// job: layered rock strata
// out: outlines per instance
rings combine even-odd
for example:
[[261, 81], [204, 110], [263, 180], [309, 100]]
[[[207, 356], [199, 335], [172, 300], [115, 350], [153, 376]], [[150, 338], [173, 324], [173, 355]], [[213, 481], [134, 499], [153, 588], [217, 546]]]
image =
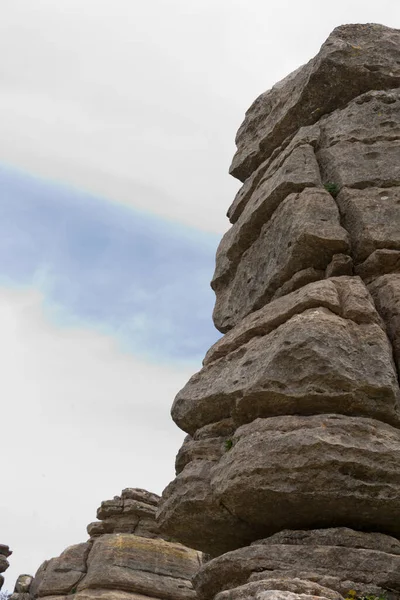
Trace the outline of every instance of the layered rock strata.
[[194, 375], [176, 398], [172, 408], [173, 420], [188, 434], [176, 459], [176, 478], [164, 491], [157, 522], [164, 533], [214, 557], [195, 576], [195, 587], [202, 600], [235, 600], [319, 596], [333, 599], [353, 589], [357, 592], [400, 598], [400, 398], [399, 377], [400, 355], [400, 31], [377, 25], [345, 25], [334, 30], [316, 57], [261, 96], [251, 106], [235, 140], [238, 148], [230, 172], [244, 182], [227, 214], [232, 224], [219, 245], [212, 286], [216, 294], [214, 323], [224, 335], [207, 353], [201, 371]]
[[51, 600], [189, 600], [196, 596], [190, 581], [202, 564], [202, 554], [178, 543], [172, 543], [161, 538], [154, 521], [154, 517], [159, 497], [142, 489], [128, 488], [112, 500], [103, 502], [97, 512], [100, 521], [89, 524], [88, 529], [90, 539], [86, 542], [68, 547], [60, 556], [43, 562], [32, 581], [25, 575], [18, 579], [12, 600], [29, 600], [40, 598]]
[[5, 572], [9, 566], [9, 563], [7, 559], [12, 553], [7, 545], [0, 544], [0, 590], [2, 587], [4, 582], [4, 578], [1, 574]]

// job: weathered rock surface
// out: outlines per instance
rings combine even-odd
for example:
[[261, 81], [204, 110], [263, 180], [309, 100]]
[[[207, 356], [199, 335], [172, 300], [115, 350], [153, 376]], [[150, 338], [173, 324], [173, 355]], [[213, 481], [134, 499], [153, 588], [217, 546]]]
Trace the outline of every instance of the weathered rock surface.
[[373, 187], [360, 190], [345, 188], [338, 195], [337, 200], [342, 216], [342, 222], [351, 236], [353, 256], [359, 264], [368, 258], [375, 250], [384, 248], [392, 250], [400, 250], [400, 234], [398, 226], [400, 219], [400, 187], [384, 188]]
[[203, 565], [193, 581], [200, 600], [298, 600], [318, 597], [338, 600], [352, 589], [358, 600], [370, 594], [400, 600], [400, 409], [400, 31], [375, 24], [338, 26], [323, 45], [318, 55], [257, 99], [250, 108], [236, 138], [238, 148], [230, 172], [244, 182], [227, 213], [232, 225], [219, 244], [212, 286], [216, 294], [214, 324], [225, 335], [207, 352], [202, 368], [176, 396], [172, 409], [173, 420], [188, 434], [176, 459], [176, 478], [164, 491], [157, 518], [161, 531], [215, 557]]
[[342, 595], [328, 588], [319, 585], [313, 582], [296, 578], [283, 577], [275, 579], [267, 579], [260, 581], [248, 583], [230, 590], [220, 593], [215, 596], [215, 600], [249, 600], [254, 598], [255, 600], [268, 599], [309, 600], [316, 597], [325, 598], [332, 600], [342, 600]]
[[12, 600], [46, 599], [85, 600], [188, 600], [195, 597], [191, 580], [202, 563], [202, 554], [178, 543], [162, 540], [154, 520], [159, 497], [142, 489], [128, 488], [112, 500], [103, 502], [97, 512], [100, 521], [88, 525], [90, 541], [69, 547], [59, 557], [43, 562], [33, 579], [28, 576], [19, 576]]
[[[330, 529], [323, 531], [287, 531], [267, 539], [258, 541], [251, 545], [223, 555], [205, 564], [195, 578], [195, 586], [200, 599], [211, 600], [215, 597], [219, 600], [238, 598], [246, 598], [242, 593], [241, 587], [251, 593], [259, 585], [269, 588], [282, 589], [283, 585], [277, 587], [276, 580], [282, 579], [289, 586], [294, 584], [289, 581], [294, 578], [308, 581], [302, 592], [300, 587], [296, 593], [307, 593], [307, 586], [310, 594], [313, 585], [320, 586], [344, 595], [351, 589], [372, 594], [393, 593], [398, 595], [400, 588], [399, 564], [400, 560], [398, 540], [381, 534], [365, 533], [344, 529]], [[315, 595], [330, 597], [317, 587]], [[224, 594], [223, 590], [229, 590], [232, 595]], [[291, 591], [295, 589], [287, 586], [286, 590]]]
[[369, 286], [370, 291], [375, 301], [377, 307], [380, 313], [386, 322], [388, 334], [393, 346], [393, 350], [399, 374], [400, 372], [400, 274], [389, 274], [376, 278]]
[[274, 213], [270, 220], [263, 226], [257, 239], [253, 244], [242, 256], [234, 276], [229, 284], [221, 293], [217, 293], [217, 300], [213, 317], [219, 330], [225, 332], [229, 330], [248, 314], [261, 307], [271, 300], [279, 289], [298, 272], [307, 269], [319, 270], [323, 273], [335, 255], [349, 251], [348, 233], [340, 226], [338, 209], [334, 200], [325, 190], [313, 189], [305, 189], [302, 193], [287, 196]]
[[18, 577], [15, 585], [13, 594], [11, 595], [10, 600], [30, 600], [31, 597], [30, 592], [31, 586], [34, 579], [32, 575], [23, 574]]
[[238, 423], [246, 423], [258, 417], [300, 413], [304, 415], [329, 412], [374, 417], [393, 424], [399, 423], [399, 392], [396, 374], [392, 360], [392, 350], [368, 291], [358, 278], [343, 277], [310, 284], [302, 289], [275, 301], [249, 316], [223, 338], [208, 352], [203, 369], [192, 377], [176, 398], [172, 410], [173, 419], [184, 430], [191, 434], [208, 423], [231, 417]]
[[400, 34], [397, 30], [374, 24], [338, 26], [322, 46], [319, 54], [306, 65], [291, 74], [259, 97], [247, 111], [245, 120], [239, 130], [236, 139], [238, 149], [231, 166], [230, 173], [243, 181], [288, 137], [294, 134], [299, 127], [312, 124], [319, 120], [321, 116], [345, 105], [354, 98], [369, 90], [384, 90], [397, 87], [400, 83], [399, 49], [400, 43]]
[[112, 533], [134, 533], [143, 537], [156, 538], [160, 535], [155, 521], [156, 510], [159, 500], [158, 496], [145, 490], [133, 488], [128, 488], [122, 491], [121, 496], [115, 496], [113, 500], [103, 501], [97, 512], [97, 517], [101, 520], [89, 524], [87, 530], [92, 539], [100, 535]]
[[[357, 97], [345, 107], [325, 116], [311, 127], [302, 127], [287, 146], [260, 166], [239, 191], [230, 211], [234, 225], [224, 236], [218, 249], [215, 272], [212, 285], [216, 293], [216, 304], [213, 317], [216, 327], [222, 332], [226, 332], [248, 313], [257, 309], [270, 300], [325, 276], [352, 274], [352, 258], [358, 263], [366, 261], [375, 250], [399, 250], [399, 229], [396, 224], [400, 218], [397, 202], [400, 183], [400, 88], [377, 91], [370, 91]], [[325, 193], [322, 182], [332, 193], [331, 201], [337, 212], [336, 202], [341, 212], [341, 224], [347, 231], [345, 237], [347, 244], [329, 256], [343, 255], [341, 259], [325, 262], [333, 241], [339, 244], [339, 217], [326, 209], [325, 214], [314, 212], [307, 218], [307, 206], [302, 207], [307, 198], [320, 194], [321, 202]], [[302, 181], [307, 188], [297, 191], [297, 205], [287, 218], [281, 205], [286, 205], [293, 191], [289, 185], [295, 172], [298, 183]], [[314, 166], [313, 190], [307, 189], [308, 167], [303, 172], [301, 154], [305, 151], [308, 157], [302, 162]], [[372, 269], [367, 263], [355, 271], [365, 278], [372, 277], [363, 271]], [[274, 181], [279, 175], [280, 185], [276, 194]], [[332, 239], [326, 237], [326, 231], [336, 231]], [[394, 268], [387, 266], [385, 272], [393, 272]], [[376, 269], [371, 276], [383, 274]], [[349, 240], [353, 257], [349, 256]], [[314, 236], [314, 245], [309, 238], [310, 234]], [[291, 230], [290, 223], [295, 224], [295, 231]]]
[[2, 573], [6, 571], [9, 566], [9, 563], [7, 559], [12, 553], [9, 548], [8, 546], [1, 544], [0, 545], [0, 590], [4, 582], [4, 578], [1, 574]]

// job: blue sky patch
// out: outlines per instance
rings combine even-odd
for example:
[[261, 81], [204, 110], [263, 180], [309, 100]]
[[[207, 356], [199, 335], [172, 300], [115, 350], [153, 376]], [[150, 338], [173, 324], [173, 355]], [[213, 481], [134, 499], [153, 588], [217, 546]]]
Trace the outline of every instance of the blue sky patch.
[[198, 363], [208, 348], [219, 336], [210, 319], [215, 298], [209, 286], [214, 267], [214, 257], [220, 236], [194, 229], [84, 193], [75, 189], [42, 180], [0, 164], [0, 284], [7, 286], [35, 286], [43, 292], [48, 313], [59, 325], [92, 327], [116, 337], [125, 349], [152, 361]]

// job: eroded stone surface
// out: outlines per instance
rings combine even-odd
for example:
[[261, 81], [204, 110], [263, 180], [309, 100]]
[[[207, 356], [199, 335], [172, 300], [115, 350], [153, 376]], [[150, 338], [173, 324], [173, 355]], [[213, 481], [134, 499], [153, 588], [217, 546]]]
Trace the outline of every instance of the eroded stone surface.
[[116, 496], [111, 500], [103, 501], [97, 512], [97, 518], [101, 520], [89, 524], [87, 530], [92, 539], [100, 535], [112, 533], [133, 533], [142, 537], [156, 538], [160, 536], [155, 520], [156, 510], [159, 500], [158, 496], [145, 490], [134, 488], [128, 488], [122, 491], [121, 496]]
[[385, 322], [387, 327], [387, 331], [392, 343], [394, 355], [398, 371], [400, 374], [400, 274], [388, 274], [377, 278], [368, 286], [374, 299], [377, 307]]
[[288, 598], [295, 600], [310, 600], [315, 597], [328, 598], [331, 600], [342, 600], [342, 595], [335, 591], [317, 584], [313, 582], [296, 578], [283, 577], [274, 579], [265, 579], [260, 581], [248, 583], [233, 589], [220, 593], [215, 596], [215, 600], [263, 600], [269, 598]]
[[78, 586], [78, 591], [94, 588], [114, 589], [143, 594], [150, 597], [163, 598], [170, 600], [185, 600], [195, 596], [190, 583], [191, 578], [200, 566], [199, 554], [179, 544], [173, 544], [160, 539], [148, 539], [126, 534], [103, 535], [95, 541], [88, 559], [88, 573]]
[[[251, 315], [246, 323], [242, 323], [237, 332], [232, 331], [227, 341], [218, 341], [216, 351], [222, 358], [207, 363], [199, 373], [195, 374], [177, 396], [172, 409], [172, 417], [181, 428], [191, 434], [208, 423], [233, 416], [236, 423], [245, 423], [259, 417], [301, 413], [306, 414], [330, 412], [374, 417], [390, 423], [398, 423], [399, 407], [399, 389], [392, 359], [392, 352], [387, 336], [379, 324], [379, 318], [362, 283], [347, 284], [346, 278], [338, 278], [336, 282], [341, 282], [341, 294], [346, 308], [340, 316], [325, 308], [313, 308], [292, 316], [296, 303], [286, 299], [284, 308], [279, 312], [278, 301], [255, 316]], [[330, 283], [326, 285], [327, 294], [326, 305], [330, 301], [332, 310], [339, 310], [334, 303], [339, 301]], [[357, 315], [362, 315], [358, 301], [369, 308], [364, 315], [366, 321], [369, 313], [375, 322], [357, 323]], [[304, 307], [308, 302], [317, 304], [317, 293], [313, 299], [311, 290], [309, 298], [303, 295]], [[322, 294], [325, 287], [321, 284], [317, 289]], [[362, 288], [358, 296], [352, 291]]]
[[[261, 582], [265, 585], [279, 578], [286, 580], [297, 578], [328, 588], [344, 595], [351, 589], [361, 592], [379, 595], [385, 592], [393, 592], [398, 595], [400, 590], [399, 555], [390, 553], [390, 547], [398, 542], [386, 535], [386, 544], [382, 541], [383, 535], [378, 543], [380, 550], [368, 547], [374, 534], [367, 534], [368, 540], [366, 547], [362, 546], [362, 532], [354, 532], [354, 538], [358, 545], [352, 548], [350, 544], [340, 542], [341, 532], [346, 536], [347, 540], [351, 539], [351, 530], [340, 530], [335, 534], [331, 532], [332, 543], [315, 537], [312, 543], [285, 543], [279, 539], [263, 540], [254, 544], [223, 555], [206, 563], [195, 577], [195, 587], [200, 599], [212, 599], [224, 590], [233, 590], [250, 582]], [[230, 596], [221, 594], [217, 600], [224, 600]], [[287, 539], [291, 532], [286, 532]]]
[[215, 460], [196, 459], [186, 465], [183, 469], [164, 491], [158, 515], [158, 521], [161, 531], [189, 546], [199, 549], [208, 554], [217, 555], [252, 541], [259, 536], [256, 529], [231, 514], [212, 494], [211, 483], [212, 470], [216, 463]]
[[246, 205], [239, 219], [223, 237], [217, 251], [216, 268], [211, 285], [215, 291], [228, 279], [232, 277], [242, 255], [258, 237], [262, 227], [270, 218], [279, 205], [289, 194], [302, 192], [304, 189], [321, 186], [321, 181], [319, 167], [315, 156], [313, 147], [309, 145], [296, 147], [292, 152], [273, 174], [270, 178], [262, 179]]
[[242, 256], [234, 276], [225, 287], [217, 292], [215, 309], [213, 315], [215, 325], [221, 332], [226, 332], [238, 323], [248, 314], [258, 309], [271, 300], [278, 289], [300, 271], [310, 268], [324, 272], [335, 254], [348, 252], [349, 244], [347, 233], [340, 225], [338, 208], [332, 197], [325, 190], [307, 189], [299, 194], [291, 194], [282, 202], [269, 221], [263, 226], [257, 239]]
[[233, 437], [233, 445], [230, 451], [226, 452], [213, 470], [211, 483], [214, 495], [230, 512], [246, 522], [269, 528], [270, 533], [285, 529], [343, 526], [377, 530], [400, 536], [400, 523], [396, 515], [400, 508], [400, 472], [397, 465], [400, 455], [400, 430], [373, 419], [335, 415], [321, 415], [305, 417], [290, 416], [259, 419], [238, 429]]
[[250, 107], [236, 137], [237, 150], [231, 166], [231, 174], [243, 181], [251, 175], [266, 157], [288, 137], [294, 134], [299, 127], [315, 123], [323, 115], [345, 106], [352, 99], [369, 90], [381, 90], [395, 88], [400, 84], [399, 50], [400, 34], [397, 30], [374, 24], [346, 25], [336, 28], [322, 46], [317, 56], [263, 94]]

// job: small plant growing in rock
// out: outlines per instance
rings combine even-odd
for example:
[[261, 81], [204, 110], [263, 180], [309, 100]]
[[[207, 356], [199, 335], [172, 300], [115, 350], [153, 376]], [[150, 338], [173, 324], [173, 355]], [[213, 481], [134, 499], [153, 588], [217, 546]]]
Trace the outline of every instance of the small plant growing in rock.
[[232, 448], [233, 444], [233, 443], [232, 439], [228, 439], [224, 441], [225, 450], [228, 451]]
[[330, 193], [333, 198], [336, 198], [340, 190], [338, 184], [337, 184], [333, 182], [327, 182], [324, 186], [325, 190], [329, 193]]

